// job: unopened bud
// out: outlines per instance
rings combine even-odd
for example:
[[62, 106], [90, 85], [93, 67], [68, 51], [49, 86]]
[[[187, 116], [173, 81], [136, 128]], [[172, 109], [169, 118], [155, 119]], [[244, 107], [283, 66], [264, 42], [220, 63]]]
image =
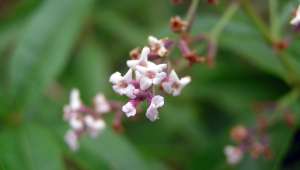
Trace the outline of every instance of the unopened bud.
[[240, 125], [239, 125], [235, 127], [231, 130], [230, 135], [232, 139], [233, 140], [237, 142], [241, 142], [245, 140], [248, 136], [248, 131], [244, 126]]
[[141, 52], [141, 49], [137, 47], [137, 48], [132, 49], [129, 54], [132, 60], [133, 59], [138, 59]]
[[181, 33], [185, 31], [186, 31], [187, 27], [187, 22], [183, 20], [178, 16], [174, 16], [176, 17], [172, 17], [170, 21], [170, 26], [172, 31], [176, 33]]

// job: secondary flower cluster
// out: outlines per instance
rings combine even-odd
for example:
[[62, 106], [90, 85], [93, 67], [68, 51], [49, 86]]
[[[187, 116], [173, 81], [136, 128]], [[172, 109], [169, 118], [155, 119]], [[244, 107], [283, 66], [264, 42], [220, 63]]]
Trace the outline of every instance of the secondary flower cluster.
[[136, 115], [138, 105], [144, 101], [148, 102], [148, 108], [146, 112], [146, 116], [150, 121], [154, 121], [159, 118], [158, 111], [164, 104], [164, 97], [155, 93], [155, 89], [161, 89], [165, 92], [170, 94], [176, 96], [180, 94], [182, 89], [191, 81], [191, 77], [185, 77], [180, 79], [175, 71], [170, 68], [166, 63], [160, 63], [162, 58], [168, 54], [168, 47], [169, 41], [166, 39], [158, 39], [152, 36], [148, 36], [149, 45], [145, 47], [141, 50], [136, 49], [130, 53], [133, 59], [128, 60], [127, 63], [129, 69], [123, 76], [120, 72], [116, 72], [112, 74], [109, 81], [112, 83], [113, 90], [120, 95], [129, 97], [129, 101], [122, 107], [122, 111], [126, 114], [127, 117], [131, 117]]
[[237, 143], [237, 145], [235, 146], [229, 145], [225, 146], [224, 152], [226, 157], [227, 157], [227, 162], [232, 165], [238, 164], [242, 159], [244, 154], [247, 152], [249, 152], [251, 156], [255, 159], [259, 157], [260, 155], [264, 155], [267, 159], [271, 157], [271, 151], [270, 151], [268, 138], [266, 134], [260, 130], [256, 129], [247, 129], [243, 126], [242, 125], [238, 125], [232, 129], [230, 134], [233, 141]]
[[96, 137], [105, 129], [106, 125], [105, 121], [102, 119], [103, 114], [110, 112], [111, 108], [110, 104], [106, 99], [103, 94], [98, 94], [94, 99], [94, 104], [93, 108], [89, 108], [82, 103], [80, 96], [79, 90], [73, 88], [70, 95], [70, 103], [64, 107], [64, 120], [68, 122], [71, 128], [65, 135], [65, 140], [66, 142], [72, 150], [77, 150], [79, 147], [78, 141], [80, 136], [86, 133], [92, 137]]

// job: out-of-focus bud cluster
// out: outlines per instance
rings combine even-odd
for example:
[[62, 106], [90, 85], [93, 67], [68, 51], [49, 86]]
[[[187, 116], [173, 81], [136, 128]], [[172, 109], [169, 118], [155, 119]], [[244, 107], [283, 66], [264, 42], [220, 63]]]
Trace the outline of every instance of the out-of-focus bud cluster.
[[70, 96], [70, 103], [64, 107], [64, 120], [68, 122], [70, 126], [70, 130], [66, 133], [65, 138], [66, 142], [72, 150], [76, 150], [79, 148], [79, 144], [78, 139], [79, 141], [80, 136], [86, 133], [92, 137], [96, 137], [105, 129], [106, 125], [105, 121], [103, 119], [103, 114], [107, 113], [111, 111], [111, 107], [109, 103], [103, 94], [97, 94], [94, 99], [94, 105], [91, 109], [83, 104], [80, 98], [80, 92], [76, 89], [72, 89]]
[[270, 159], [272, 155], [270, 150], [268, 137], [266, 133], [260, 129], [248, 129], [241, 125], [238, 125], [233, 128], [232, 129], [230, 133], [231, 139], [235, 142], [236, 146], [230, 146], [232, 145], [225, 146], [224, 152], [227, 159], [227, 162], [232, 165], [238, 164], [242, 159], [244, 155], [244, 154], [248, 153], [255, 159], [256, 159], [261, 155], [266, 156], [264, 157]]
[[141, 50], [137, 48], [131, 51], [130, 55], [132, 59], [127, 61], [127, 65], [129, 69], [123, 76], [120, 72], [116, 72], [112, 74], [109, 81], [113, 84], [113, 90], [120, 95], [129, 97], [129, 101], [122, 107], [122, 111], [129, 117], [135, 116], [137, 112], [137, 108], [141, 103], [145, 101], [148, 103], [148, 107], [146, 111], [146, 116], [150, 121], [154, 121], [159, 118], [158, 111], [164, 104], [164, 97], [156, 94], [155, 89], [162, 89], [166, 93], [176, 96], [180, 94], [182, 89], [191, 81], [191, 77], [185, 77], [180, 79], [175, 71], [170, 68], [167, 63], [161, 63], [161, 58], [164, 58], [169, 53], [168, 46], [169, 41], [166, 39], [158, 39], [152, 36], [149, 36], [148, 39], [149, 44]]

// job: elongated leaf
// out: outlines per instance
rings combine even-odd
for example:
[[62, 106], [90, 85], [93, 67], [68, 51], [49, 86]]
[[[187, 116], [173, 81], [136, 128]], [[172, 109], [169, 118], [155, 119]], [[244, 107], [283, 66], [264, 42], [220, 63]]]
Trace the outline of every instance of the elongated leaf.
[[62, 77], [62, 81], [72, 88], [76, 87], [80, 89], [83, 97], [87, 96], [89, 101], [91, 97], [96, 96], [96, 93], [101, 92], [107, 94], [107, 89], [111, 89], [108, 82], [110, 70], [109, 69], [110, 61], [108, 60], [109, 56], [102, 50], [100, 45], [90, 36], [84, 43], [77, 56], [75, 56], [70, 65]]
[[29, 23], [24, 30], [24, 35], [18, 43], [17, 48], [12, 57], [10, 73], [12, 89], [12, 93], [15, 98], [15, 102], [19, 107], [25, 105], [41, 93], [50, 82], [56, 77], [63, 67], [66, 59], [78, 35], [82, 24], [82, 20], [87, 13], [92, 1], [93, 0], [48, 0], [43, 3], [41, 7], [37, 10]]
[[133, 146], [129, 143], [125, 139], [109, 130], [106, 130], [99, 138], [99, 140], [95, 140], [87, 139], [83, 140], [82, 147], [83, 150], [85, 150], [91, 154], [96, 157], [99, 157], [106, 161], [111, 168], [117, 170], [130, 170], [135, 169], [144, 170], [149, 169], [147, 164], [145, 161]]
[[8, 130], [0, 133], [0, 152], [1, 150], [0, 159], [0, 167], [4, 170], [42, 170], [64, 170], [60, 151], [52, 135], [46, 130], [40, 127], [36, 126], [29, 125], [27, 126], [23, 126], [17, 129], [13, 130]]

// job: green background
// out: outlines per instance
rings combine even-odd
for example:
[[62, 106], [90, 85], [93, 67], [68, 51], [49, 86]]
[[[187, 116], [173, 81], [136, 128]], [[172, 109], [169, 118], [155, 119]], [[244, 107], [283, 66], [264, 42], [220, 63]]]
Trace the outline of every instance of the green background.
[[[119, 170], [201, 170], [223, 170], [227, 169], [250, 170], [282, 169], [282, 161], [289, 150], [294, 129], [289, 129], [281, 121], [270, 130], [271, 146], [275, 154], [272, 160], [259, 159], [254, 160], [246, 156], [238, 166], [234, 167], [227, 165], [223, 150], [224, 146], [231, 143], [229, 131], [232, 126], [239, 124], [254, 126], [257, 113], [253, 107], [255, 103], [283, 101], [283, 106], [291, 109], [297, 117], [300, 105], [298, 99], [290, 99], [289, 94], [299, 86], [288, 81], [291, 76], [298, 80], [300, 71], [300, 59], [299, 36], [289, 24], [292, 12], [298, 5], [296, 0], [278, 0], [276, 23], [271, 26], [269, 20], [268, 1], [250, 1], [270, 31], [275, 29], [274, 33], [277, 37], [290, 39], [291, 45], [283, 55], [277, 53], [261, 33], [242, 6], [238, 10], [218, 38], [218, 51], [215, 67], [210, 68], [205, 65], [197, 65], [179, 74], [192, 76], [192, 83], [185, 88], [180, 97], [167, 97], [163, 108], [160, 112], [160, 119], [152, 124], [141, 114], [137, 120], [124, 118], [125, 133], [117, 134], [110, 127], [95, 140], [84, 137], [80, 140], [81, 147], [78, 152], [71, 152], [62, 139], [69, 126], [62, 119], [62, 108], [68, 101], [69, 90], [75, 87], [79, 88], [85, 103], [91, 104], [91, 99], [100, 90], [111, 99], [119, 99], [125, 103], [126, 99], [114, 94], [108, 81], [110, 74], [117, 70], [125, 72], [129, 51], [137, 46], [146, 45], [148, 35], [154, 35], [158, 37], [176, 37], [169, 29], [169, 18], [175, 15], [185, 16], [189, 3], [174, 7], [168, 0], [18, 0], [0, 0], [0, 170], [96, 170], [100, 169]], [[214, 28], [231, 2], [222, 0], [217, 6], [208, 5], [205, 0], [201, 0], [195, 23], [192, 29], [192, 34], [207, 33]], [[284, 57], [292, 69], [287, 68], [280, 57]], [[289, 169], [299, 169], [300, 165], [290, 164]], [[111, 125], [113, 114], [107, 118]], [[279, 111], [266, 114], [283, 114]], [[171, 57], [179, 57], [178, 51]], [[197, 46], [200, 53], [203, 46]]]

